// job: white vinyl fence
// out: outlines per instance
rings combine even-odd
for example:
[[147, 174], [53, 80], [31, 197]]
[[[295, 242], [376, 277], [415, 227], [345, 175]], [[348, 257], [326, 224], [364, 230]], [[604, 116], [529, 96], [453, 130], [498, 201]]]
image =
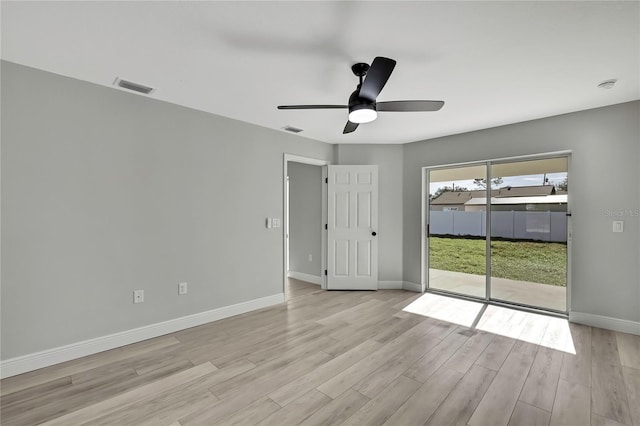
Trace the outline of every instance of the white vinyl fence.
[[[565, 212], [537, 212], [515, 211], [497, 211], [492, 213], [491, 222], [492, 236], [513, 239], [533, 240], [555, 242], [567, 242], [567, 221]], [[480, 211], [475, 212], [455, 211], [430, 211], [430, 235], [478, 236], [486, 236], [486, 212]]]

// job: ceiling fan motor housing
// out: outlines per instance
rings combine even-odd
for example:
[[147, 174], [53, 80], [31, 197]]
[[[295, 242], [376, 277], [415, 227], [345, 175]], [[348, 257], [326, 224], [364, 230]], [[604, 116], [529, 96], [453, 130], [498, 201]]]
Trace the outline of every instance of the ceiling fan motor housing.
[[376, 102], [360, 97], [359, 93], [359, 89], [356, 89], [351, 95], [348, 102], [349, 112], [353, 110], [362, 109], [374, 109], [375, 111]]

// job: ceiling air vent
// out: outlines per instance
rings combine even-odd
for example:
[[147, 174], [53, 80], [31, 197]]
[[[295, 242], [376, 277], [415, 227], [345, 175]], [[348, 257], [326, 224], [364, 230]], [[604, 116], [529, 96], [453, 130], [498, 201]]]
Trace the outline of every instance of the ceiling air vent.
[[299, 133], [303, 131], [303, 129], [297, 128], [293, 126], [288, 125], [281, 128], [283, 130], [294, 133]]
[[150, 87], [136, 83], [126, 80], [117, 77], [113, 84], [119, 87], [129, 90], [148, 95], [154, 91], [154, 89]]

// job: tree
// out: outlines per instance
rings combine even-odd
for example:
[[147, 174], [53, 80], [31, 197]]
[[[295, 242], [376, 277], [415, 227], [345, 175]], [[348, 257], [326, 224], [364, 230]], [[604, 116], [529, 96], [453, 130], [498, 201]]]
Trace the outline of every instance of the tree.
[[430, 199], [433, 200], [437, 198], [445, 192], [465, 192], [470, 191], [465, 187], [455, 187], [455, 190], [453, 187], [447, 186], [443, 186], [445, 187], [439, 187], [434, 194], [430, 194]]
[[568, 177], [569, 176], [565, 177], [563, 181], [557, 184], [556, 187], [559, 190], [564, 191], [568, 191]]
[[[486, 178], [476, 178], [473, 183], [477, 186], [483, 189], [486, 189], [487, 184], [486, 183]], [[503, 181], [502, 177], [496, 177], [491, 179], [491, 181], [492, 187], [496, 187], [501, 184], [503, 183]]]

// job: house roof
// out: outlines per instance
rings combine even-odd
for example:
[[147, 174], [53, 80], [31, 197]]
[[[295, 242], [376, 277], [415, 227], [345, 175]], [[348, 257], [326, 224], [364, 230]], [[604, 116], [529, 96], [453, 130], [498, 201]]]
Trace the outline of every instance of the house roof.
[[472, 192], [461, 192], [445, 191], [436, 198], [431, 200], [430, 204], [435, 205], [463, 205], [472, 198]]
[[[561, 195], [535, 196], [526, 197], [528, 196], [510, 197], [495, 197], [491, 199], [491, 204], [496, 205], [530, 204], [567, 204], [567, 194], [563, 194]], [[478, 198], [473, 198], [466, 202], [465, 205], [486, 205], [486, 197]]]
[[511, 187], [506, 187], [492, 190], [492, 197], [524, 197], [539, 196], [554, 195], [556, 192], [554, 185], [539, 185], [537, 186]]
[[[505, 203], [509, 204], [530, 203], [523, 200], [517, 201], [517, 197], [525, 197], [529, 199], [537, 197], [543, 197], [554, 196], [556, 192], [554, 185], [540, 185], [536, 186], [512, 187], [507, 187], [491, 190], [491, 195], [492, 199], [509, 198], [516, 199], [516, 202]], [[457, 205], [468, 204], [470, 200], [481, 199], [485, 200], [481, 203], [474, 202], [470, 204], [482, 204], [486, 203], [486, 191], [484, 190], [474, 190], [472, 191], [445, 191], [436, 198], [431, 201], [431, 205]], [[557, 201], [539, 201], [542, 202], [559, 202]]]

